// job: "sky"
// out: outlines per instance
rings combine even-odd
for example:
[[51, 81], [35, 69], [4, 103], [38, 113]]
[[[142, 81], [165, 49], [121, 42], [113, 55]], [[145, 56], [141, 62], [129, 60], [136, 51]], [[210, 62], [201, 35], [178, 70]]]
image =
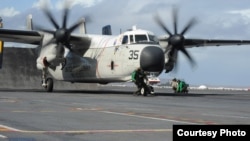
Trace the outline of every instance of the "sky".
[[[70, 16], [68, 24], [72, 24], [85, 15], [91, 18], [87, 25], [87, 32], [91, 34], [101, 34], [101, 28], [108, 24], [112, 25], [112, 34], [119, 34], [120, 30], [124, 31], [135, 25], [139, 28], [149, 30], [159, 36], [167, 34], [155, 23], [153, 16], [157, 13], [169, 29], [173, 31], [173, 22], [171, 13], [174, 6], [178, 7], [178, 31], [181, 31], [190, 19], [194, 17], [199, 22], [184, 36], [188, 38], [209, 39], [250, 40], [250, 0], [244, 0], [239, 1], [229, 0], [154, 0], [71, 0], [71, 7]], [[159, 76], [162, 81], [177, 78], [183, 79], [188, 83], [192, 85], [222, 86], [229, 87], [243, 87], [250, 88], [250, 45], [242, 46], [230, 46], [212, 47], [189, 48], [188, 51], [192, 56], [196, 62], [196, 68], [192, 68], [185, 56], [179, 53], [178, 69], [168, 74], [163, 73]], [[0, 15], [3, 19], [4, 24], [4, 28], [17, 29], [25, 29], [26, 16], [32, 13], [34, 22], [52, 29], [51, 25], [47, 20], [41, 10], [41, 6], [46, 1], [50, 3], [49, 7], [60, 24], [62, 20], [61, 10], [63, 6], [63, 0], [24, 0], [20, 1], [12, 0], [0, 0]]]

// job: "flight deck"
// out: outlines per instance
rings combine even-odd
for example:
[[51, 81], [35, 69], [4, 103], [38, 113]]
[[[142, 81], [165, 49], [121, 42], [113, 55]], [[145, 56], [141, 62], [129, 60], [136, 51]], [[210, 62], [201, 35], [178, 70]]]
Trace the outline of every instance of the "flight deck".
[[52, 140], [57, 141], [68, 140], [72, 141], [87, 140], [93, 140], [108, 141], [113, 140], [126, 141], [130, 140], [147, 141], [155, 140], [160, 141], [172, 140], [173, 125], [203, 125], [238, 124], [250, 124], [250, 95], [248, 91], [237, 91], [233, 92], [221, 91], [206, 91], [192, 90], [189, 94], [183, 95], [173, 94], [171, 89], [156, 89], [157, 96], [153, 96], [145, 97], [132, 95], [133, 89], [128, 90], [126, 87], [117, 87], [103, 86], [93, 90], [57, 90], [53, 93], [47, 93], [40, 90], [0, 90], [0, 140], [7, 141], [12, 139], [16, 140], [20, 139], [36, 141]]
[[168, 88], [155, 88], [155, 92], [156, 96], [133, 96], [136, 87], [117, 86], [90, 84], [73, 84], [66, 82], [55, 81], [55, 91], [52, 93], [45, 92], [41, 85], [41, 73], [35, 68], [36, 53], [36, 49], [5, 48], [4, 52], [3, 65], [0, 71], [0, 141], [93, 141], [129, 141], [133, 140], [142, 141], [172, 141], [173, 125], [209, 125], [232, 124], [250, 124], [250, 92], [246, 90], [197, 90], [191, 89], [188, 94], [174, 94], [172, 90]]

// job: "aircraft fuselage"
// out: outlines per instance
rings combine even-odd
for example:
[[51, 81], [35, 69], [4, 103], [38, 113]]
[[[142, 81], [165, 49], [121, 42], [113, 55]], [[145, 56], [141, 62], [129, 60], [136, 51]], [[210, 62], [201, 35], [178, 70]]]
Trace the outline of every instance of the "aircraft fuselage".
[[[120, 82], [125, 82], [131, 80], [131, 73], [140, 66], [144, 71], [160, 74], [164, 68], [164, 53], [162, 49], [158, 43], [154, 42], [145, 41], [141, 42], [131, 42], [123, 43], [124, 34], [119, 36], [106, 36], [94, 35], [90, 36], [92, 40], [90, 45], [84, 54], [81, 56], [65, 48], [64, 56], [65, 60], [60, 63], [55, 63], [57, 59], [56, 57], [56, 51], [51, 50], [51, 47], [48, 48], [48, 53], [47, 52], [45, 47], [44, 51], [45, 52], [41, 54], [38, 60], [43, 60], [43, 57], [52, 58], [48, 60], [56, 67], [48, 67], [49, 72], [55, 79], [73, 82], [99, 83]], [[55, 53], [50, 55], [47, 54], [52, 52]], [[43, 65], [41, 61], [37, 64]], [[53, 48], [56, 50], [56, 47]]]

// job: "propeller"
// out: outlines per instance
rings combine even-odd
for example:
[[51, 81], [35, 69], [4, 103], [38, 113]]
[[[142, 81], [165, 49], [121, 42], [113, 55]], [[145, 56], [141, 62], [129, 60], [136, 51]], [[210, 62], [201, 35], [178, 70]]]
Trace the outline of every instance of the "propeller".
[[[186, 49], [185, 48], [185, 36], [184, 36], [197, 22], [198, 21], [194, 18], [191, 19], [187, 24], [184, 29], [180, 32], [178, 32], [178, 27], [177, 29], [178, 23], [178, 12], [177, 8], [174, 8], [173, 11], [173, 19], [174, 33], [171, 32], [168, 28], [163, 22], [157, 14], [155, 17], [156, 22], [169, 36], [168, 40], [168, 44], [165, 48], [165, 53], [167, 53], [168, 52], [171, 57], [176, 55], [176, 59], [178, 58], [178, 55], [177, 55], [179, 51], [181, 52], [187, 57], [193, 67], [195, 64], [195, 63], [193, 59]], [[177, 61], [178, 60], [174, 60], [174, 63], [177, 64]], [[175, 58], [171, 58], [169, 59], [174, 59]]]
[[43, 8], [43, 11], [45, 15], [55, 28], [55, 31], [51, 30], [45, 29], [39, 26], [35, 26], [36, 29], [53, 35], [53, 38], [46, 43], [43, 47], [47, 46], [51, 44], [57, 44], [57, 52], [62, 55], [64, 54], [64, 46], [70, 50], [71, 50], [70, 38], [73, 31], [79, 27], [79, 26], [85, 22], [86, 18], [85, 19], [85, 20], [82, 19], [72, 25], [71, 27], [67, 28], [67, 23], [70, 10], [70, 8], [69, 10], [70, 5], [69, 3], [65, 3], [65, 6], [63, 12], [63, 17], [62, 26], [59, 26], [59, 25], [53, 16], [51, 11], [47, 8], [50, 7], [45, 5]]

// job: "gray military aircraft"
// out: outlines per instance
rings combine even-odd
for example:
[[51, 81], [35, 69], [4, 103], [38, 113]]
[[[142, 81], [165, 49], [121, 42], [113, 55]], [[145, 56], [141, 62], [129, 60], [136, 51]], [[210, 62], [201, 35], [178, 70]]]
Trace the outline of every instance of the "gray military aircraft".
[[53, 91], [53, 79], [64, 81], [82, 83], [96, 83], [105, 84], [115, 82], [124, 82], [131, 81], [131, 73], [139, 67], [145, 71], [156, 76], [160, 75], [163, 71], [166, 73], [172, 71], [177, 61], [177, 56], [178, 52], [182, 52], [193, 65], [195, 63], [191, 56], [185, 48], [208, 46], [233, 45], [237, 45], [250, 44], [250, 40], [219, 40], [197, 39], [191, 39], [184, 36], [196, 23], [195, 19], [190, 20], [181, 32], [178, 32], [177, 26], [178, 18], [177, 10], [173, 9], [173, 17], [174, 31], [173, 33], [166, 27], [161, 19], [157, 14], [155, 18], [156, 23], [168, 34], [159, 38], [154, 34], [147, 30], [138, 29], [134, 26], [132, 29], [118, 35], [111, 35], [111, 27], [106, 25], [103, 29], [103, 34], [101, 35], [79, 34], [73, 33], [77, 28], [82, 26], [85, 22], [83, 19], [77, 22], [70, 27], [67, 27], [67, 22], [69, 14], [69, 9], [67, 6], [63, 12], [63, 19], [61, 27], [53, 16], [51, 11], [45, 7], [43, 10], [46, 16], [55, 28], [55, 31], [37, 26], [32, 30], [24, 30], [0, 29], [0, 40], [7, 42], [13, 42], [31, 44], [38, 46], [37, 68], [42, 71], [42, 87], [44, 87], [46, 91], [51, 92]]

